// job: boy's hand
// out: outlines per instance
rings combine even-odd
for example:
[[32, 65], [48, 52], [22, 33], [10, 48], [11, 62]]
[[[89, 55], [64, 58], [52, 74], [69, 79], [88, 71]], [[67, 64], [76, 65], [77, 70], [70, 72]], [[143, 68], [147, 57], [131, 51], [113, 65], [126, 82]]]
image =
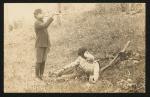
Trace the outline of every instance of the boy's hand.
[[95, 76], [90, 76], [89, 78], [89, 82], [93, 84], [97, 83], [96, 82], [96, 81], [94, 77]]

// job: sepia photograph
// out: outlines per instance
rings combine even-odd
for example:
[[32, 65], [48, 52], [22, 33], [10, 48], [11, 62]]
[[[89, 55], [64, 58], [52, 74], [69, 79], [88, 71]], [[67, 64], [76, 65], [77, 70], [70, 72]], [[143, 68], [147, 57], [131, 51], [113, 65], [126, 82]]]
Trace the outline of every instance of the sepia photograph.
[[145, 32], [145, 20], [146, 14], [145, 7], [145, 3], [4, 3], [4, 93], [145, 93]]

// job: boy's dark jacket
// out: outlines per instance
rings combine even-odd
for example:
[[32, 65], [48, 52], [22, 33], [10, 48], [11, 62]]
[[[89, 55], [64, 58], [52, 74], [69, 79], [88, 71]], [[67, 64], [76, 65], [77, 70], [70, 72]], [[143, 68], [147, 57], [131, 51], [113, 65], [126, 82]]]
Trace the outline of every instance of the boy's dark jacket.
[[36, 36], [36, 40], [35, 47], [50, 47], [51, 46], [48, 33], [47, 29], [50, 24], [52, 23], [53, 19], [54, 18], [49, 18], [45, 23], [41, 20], [36, 20], [35, 24], [34, 25]]

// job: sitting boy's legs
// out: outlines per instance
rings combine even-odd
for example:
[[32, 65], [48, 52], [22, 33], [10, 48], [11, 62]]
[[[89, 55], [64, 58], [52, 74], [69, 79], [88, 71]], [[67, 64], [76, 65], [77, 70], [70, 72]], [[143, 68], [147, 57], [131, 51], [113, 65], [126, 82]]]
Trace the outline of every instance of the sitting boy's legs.
[[76, 67], [74, 71], [74, 72], [78, 78], [84, 75], [87, 75], [84, 70], [79, 67]]
[[61, 73], [61, 74], [58, 78], [57, 80], [61, 80], [61, 79], [65, 80], [66, 78], [66, 80], [70, 79], [74, 79], [74, 78], [78, 77], [78, 73], [76, 72], [76, 68], [70, 68], [72, 69], [68, 68], [70, 69], [65, 70], [59, 73]]

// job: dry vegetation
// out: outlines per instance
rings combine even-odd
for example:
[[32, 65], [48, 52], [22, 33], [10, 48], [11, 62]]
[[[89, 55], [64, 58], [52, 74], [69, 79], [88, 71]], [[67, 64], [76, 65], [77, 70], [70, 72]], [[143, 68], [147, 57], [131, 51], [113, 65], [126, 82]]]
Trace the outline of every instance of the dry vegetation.
[[[101, 10], [97, 8], [97, 9], [90, 11], [78, 14], [73, 15], [69, 14], [62, 17], [62, 26], [52, 25], [48, 28], [52, 45], [51, 50], [49, 54], [47, 59], [45, 72], [46, 80], [50, 83], [47, 85], [43, 85], [34, 81], [35, 52], [34, 51], [35, 35], [33, 25], [29, 23], [25, 24], [21, 27], [10, 32], [5, 32], [4, 53], [4, 76], [5, 76], [4, 80], [5, 92], [96, 92], [100, 93], [109, 92], [145, 92], [145, 12], [143, 11], [139, 12], [135, 14], [127, 14], [120, 11], [105, 12], [102, 8]], [[48, 72], [52, 72], [57, 69], [58, 69], [71, 62], [77, 57], [77, 51], [79, 47], [84, 46], [88, 48], [94, 54], [97, 59], [100, 59], [100, 65], [103, 66], [107, 64], [121, 49], [128, 40], [132, 42], [127, 50], [128, 58], [116, 64], [105, 71], [100, 77], [99, 81], [95, 84], [90, 84], [83, 78], [79, 79], [75, 79], [56, 81], [52, 78], [48, 76]]]

